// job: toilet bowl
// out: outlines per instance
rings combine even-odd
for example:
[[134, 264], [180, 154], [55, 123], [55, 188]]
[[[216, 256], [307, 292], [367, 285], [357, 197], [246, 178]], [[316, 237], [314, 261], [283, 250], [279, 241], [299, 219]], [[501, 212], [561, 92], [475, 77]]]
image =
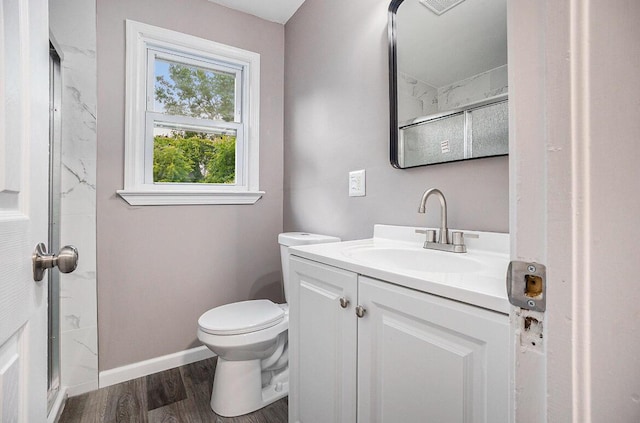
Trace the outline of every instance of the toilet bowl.
[[[288, 395], [289, 380], [288, 375], [288, 304], [276, 304], [265, 299], [238, 302], [224, 305], [214, 308], [202, 314], [198, 321], [197, 335], [199, 340], [218, 356], [211, 398], [211, 408], [216, 414], [226, 417], [233, 417], [249, 413], [264, 407], [283, 397]], [[285, 298], [288, 294], [288, 280], [289, 254], [288, 247], [293, 246], [319, 243], [338, 242], [339, 238], [321, 235], [297, 232], [279, 234], [278, 240], [281, 250], [281, 258]]]

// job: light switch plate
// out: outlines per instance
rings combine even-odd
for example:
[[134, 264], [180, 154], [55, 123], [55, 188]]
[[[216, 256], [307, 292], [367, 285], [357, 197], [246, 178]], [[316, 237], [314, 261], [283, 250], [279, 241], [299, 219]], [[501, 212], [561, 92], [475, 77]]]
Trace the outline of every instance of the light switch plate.
[[353, 171], [349, 172], [349, 197], [366, 196], [366, 181], [365, 170], [363, 169], [361, 170]]

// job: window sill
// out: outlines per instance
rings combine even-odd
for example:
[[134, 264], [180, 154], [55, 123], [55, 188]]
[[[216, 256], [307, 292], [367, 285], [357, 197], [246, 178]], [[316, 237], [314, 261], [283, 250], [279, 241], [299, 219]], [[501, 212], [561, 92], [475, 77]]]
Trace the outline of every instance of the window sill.
[[218, 191], [197, 191], [177, 190], [173, 191], [163, 190], [117, 190], [117, 194], [121, 197], [129, 204], [133, 206], [162, 205], [231, 205], [254, 204], [266, 193], [262, 191], [230, 191], [226, 192]]

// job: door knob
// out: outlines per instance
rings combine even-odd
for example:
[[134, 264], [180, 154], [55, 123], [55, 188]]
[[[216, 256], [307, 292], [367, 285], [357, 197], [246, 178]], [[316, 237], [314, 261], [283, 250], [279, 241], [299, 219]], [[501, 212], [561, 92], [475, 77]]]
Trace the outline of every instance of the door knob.
[[62, 247], [57, 255], [53, 254], [48, 254], [44, 243], [39, 243], [35, 248], [32, 258], [33, 264], [33, 275], [34, 281], [41, 281], [43, 278], [45, 270], [57, 266], [62, 273], [68, 273], [72, 272], [77, 268], [78, 260], [78, 252], [76, 247], [70, 245]]
[[366, 310], [363, 306], [360, 305], [356, 307], [355, 310], [357, 317], [361, 318], [365, 316]]
[[343, 308], [347, 308], [350, 303], [350, 301], [345, 297], [341, 297], [340, 299], [339, 297], [340, 305]]

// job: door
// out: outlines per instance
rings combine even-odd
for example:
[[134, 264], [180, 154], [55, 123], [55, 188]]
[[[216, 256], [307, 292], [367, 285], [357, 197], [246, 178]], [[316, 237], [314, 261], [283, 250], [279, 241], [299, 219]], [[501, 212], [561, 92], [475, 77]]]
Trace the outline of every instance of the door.
[[289, 421], [293, 423], [354, 423], [356, 418], [356, 366], [357, 344], [357, 319], [355, 313], [357, 294], [357, 274], [306, 260], [293, 257], [290, 262], [290, 336], [289, 347], [291, 352], [290, 369]]
[[468, 423], [507, 423], [509, 418], [509, 317], [505, 315], [360, 276], [358, 286], [359, 302], [367, 311], [358, 321], [358, 423], [427, 422]]
[[46, 422], [47, 391], [47, 282], [34, 282], [32, 268], [32, 255], [35, 245], [47, 239], [48, 191], [48, 75], [49, 65], [47, 0], [0, 0], [0, 421], [5, 422]]
[[[640, 132], [640, 43], [640, 3], [636, 0], [590, 0], [546, 1], [510, 1], [508, 31], [510, 110], [511, 259], [546, 263], [546, 310], [543, 314], [513, 309], [513, 357], [515, 380], [515, 422], [640, 422], [640, 337], [637, 332], [640, 313], [640, 291], [637, 286], [640, 228], [640, 144], [637, 137]], [[534, 337], [543, 342], [528, 342]]]

